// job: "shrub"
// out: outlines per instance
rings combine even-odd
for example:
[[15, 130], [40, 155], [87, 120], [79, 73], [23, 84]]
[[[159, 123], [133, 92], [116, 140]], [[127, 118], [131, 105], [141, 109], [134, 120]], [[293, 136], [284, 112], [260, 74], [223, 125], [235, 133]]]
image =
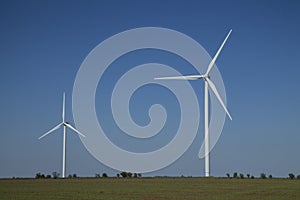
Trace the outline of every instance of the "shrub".
[[96, 173], [95, 176], [95, 178], [100, 178], [100, 174]]
[[250, 178], [250, 174], [248, 172], [247, 176], [248, 180]]
[[230, 178], [230, 174], [228, 173], [226, 173], [227, 178]]
[[128, 172], [127, 175], [130, 179], [132, 177], [132, 173], [130, 172]]
[[103, 178], [107, 178], [109, 176], [105, 173], [103, 173], [102, 176]]
[[53, 172], [52, 175], [53, 178], [56, 179], [58, 178], [60, 174], [57, 172]]
[[300, 175], [297, 175], [297, 179], [300, 179]]
[[271, 174], [267, 177], [271, 179], [272, 178], [273, 178]]
[[251, 179], [254, 179], [254, 176], [252, 174]]
[[124, 178], [128, 177], [127, 176], [127, 172], [121, 172], [120, 175]]
[[267, 178], [265, 173], [261, 173], [260, 176], [261, 179], [266, 179]]
[[240, 173], [240, 178], [243, 179], [244, 179], [244, 174]]
[[35, 177], [36, 179], [45, 178], [45, 175], [40, 173], [41, 172], [37, 173]]
[[290, 179], [294, 179], [295, 177], [296, 176], [292, 173], [290, 173], [288, 174]]
[[233, 178], [238, 178], [238, 173], [236, 172], [233, 173]]

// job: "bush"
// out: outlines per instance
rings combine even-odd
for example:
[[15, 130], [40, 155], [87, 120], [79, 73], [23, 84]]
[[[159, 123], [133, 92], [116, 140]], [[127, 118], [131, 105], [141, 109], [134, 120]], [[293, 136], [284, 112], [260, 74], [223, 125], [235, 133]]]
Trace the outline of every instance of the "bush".
[[130, 172], [128, 172], [127, 175], [130, 179], [132, 177], [132, 173]]
[[103, 173], [102, 176], [103, 178], [107, 178], [109, 176], [105, 173]]
[[296, 176], [292, 173], [290, 173], [288, 174], [290, 179], [294, 179], [295, 177]]
[[100, 178], [100, 174], [96, 173], [95, 176], [95, 178]]
[[127, 172], [121, 172], [120, 175], [124, 178], [128, 177], [127, 176]]
[[60, 174], [57, 172], [53, 172], [52, 175], [53, 178], [56, 179], [58, 178]]
[[230, 178], [230, 174], [228, 173], [226, 173], [227, 178]]
[[251, 179], [254, 179], [254, 176], [252, 174]]
[[300, 179], [300, 175], [297, 175], [297, 179]]
[[119, 172], [117, 175], [118, 179], [120, 176]]
[[244, 179], [244, 174], [240, 173], [240, 178], [243, 179]]
[[247, 176], [248, 180], [250, 178], [250, 174], [248, 172]]
[[238, 174], [239, 173], [235, 172], [234, 171], [233, 178], [238, 178]]
[[267, 177], [271, 179], [272, 178], [273, 178], [271, 174]]
[[45, 178], [45, 175], [40, 173], [40, 172], [36, 174], [35, 178], [38, 179]]
[[266, 179], [267, 178], [265, 173], [261, 173], [260, 176], [261, 179]]

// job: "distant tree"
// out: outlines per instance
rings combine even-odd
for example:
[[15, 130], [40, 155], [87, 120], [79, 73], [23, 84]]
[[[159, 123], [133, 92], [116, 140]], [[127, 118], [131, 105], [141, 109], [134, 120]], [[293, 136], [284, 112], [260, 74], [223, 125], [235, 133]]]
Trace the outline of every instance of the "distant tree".
[[248, 172], [247, 176], [248, 180], [250, 178], [250, 174]]
[[132, 173], [130, 172], [128, 172], [127, 175], [130, 179], [132, 177]]
[[300, 179], [300, 175], [297, 175], [297, 179]]
[[290, 173], [288, 174], [290, 179], [294, 179], [295, 177], [296, 176], [292, 173]]
[[226, 173], [227, 178], [230, 178], [230, 173]]
[[105, 178], [109, 177], [108, 176], [106, 173], [102, 173], [102, 177]]
[[37, 179], [41, 179], [46, 178], [45, 175], [39, 172], [39, 173], [36, 174], [35, 178]]
[[274, 178], [273, 177], [271, 174], [267, 177], [270, 179]]
[[48, 174], [46, 177], [47, 179], [51, 178], [51, 175]]
[[73, 177], [70, 173], [68, 176], [68, 178], [72, 178]]
[[233, 178], [238, 178], [238, 173], [236, 172], [233, 173]]
[[36, 173], [35, 177], [37, 180], [40, 176], [40, 173]]
[[261, 173], [260, 176], [261, 179], [266, 179], [267, 178], [265, 173]]
[[60, 174], [57, 172], [53, 172], [52, 175], [53, 178], [56, 179], [58, 178]]
[[120, 174], [118, 172], [117, 175], [118, 179], [120, 176]]
[[251, 179], [254, 179], [254, 176], [252, 174]]
[[96, 173], [95, 176], [95, 178], [100, 178], [100, 174]]
[[136, 178], [138, 177], [137, 173], [134, 173], [133, 177]]
[[38, 173], [36, 173], [35, 178], [38, 179], [42, 177], [40, 172]]
[[77, 174], [75, 172], [72, 176], [73, 178], [77, 178]]
[[240, 173], [240, 178], [243, 179], [244, 179], [244, 174]]
[[138, 176], [139, 178], [142, 177], [141, 173], [138, 173]]
[[120, 175], [124, 178], [128, 177], [127, 176], [127, 172], [121, 172]]

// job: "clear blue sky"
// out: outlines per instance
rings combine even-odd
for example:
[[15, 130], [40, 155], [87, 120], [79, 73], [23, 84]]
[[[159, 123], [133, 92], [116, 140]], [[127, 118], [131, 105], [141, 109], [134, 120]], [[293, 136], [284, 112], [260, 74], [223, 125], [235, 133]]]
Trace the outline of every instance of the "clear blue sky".
[[[275, 176], [286, 177], [289, 172], [300, 174], [300, 105], [300, 77], [300, 49], [300, 3], [295, 1], [84, 1], [0, 1], [0, 89], [1, 93], [0, 104], [0, 177], [33, 177], [38, 171], [49, 175], [54, 171], [61, 172], [61, 153], [62, 143], [61, 130], [41, 141], [37, 140], [39, 136], [60, 121], [62, 92], [67, 91], [67, 119], [73, 124], [71, 98], [73, 85], [77, 71], [87, 54], [102, 41], [115, 34], [129, 29], [149, 26], [170, 28], [181, 32], [198, 41], [211, 55], [215, 53], [228, 30], [232, 28], [233, 32], [217, 62], [226, 87], [228, 107], [234, 119], [226, 122], [220, 139], [211, 153], [211, 175], [222, 176], [232, 172], [250, 173], [257, 176], [262, 172]], [[80, 176], [92, 176], [96, 173], [105, 172], [113, 176], [118, 172], [100, 163], [89, 154], [76, 135], [69, 134], [67, 146], [67, 174], [76, 173]], [[201, 129], [194, 143], [180, 159], [169, 167], [146, 175], [182, 175], [202, 176], [204, 172], [204, 160], [199, 160], [197, 156], [203, 134]], [[144, 95], [150, 98], [155, 90], [147, 88], [136, 95], [136, 102]], [[143, 107], [142, 103], [137, 103], [133, 116], [137, 119], [144, 119], [143, 113], [135, 112]], [[107, 121], [106, 126], [110, 128], [109, 114], [105, 113], [100, 117]], [[172, 117], [171, 125], [179, 121]], [[110, 88], [100, 87], [98, 89], [108, 90]], [[147, 58], [138, 62], [148, 62]]]

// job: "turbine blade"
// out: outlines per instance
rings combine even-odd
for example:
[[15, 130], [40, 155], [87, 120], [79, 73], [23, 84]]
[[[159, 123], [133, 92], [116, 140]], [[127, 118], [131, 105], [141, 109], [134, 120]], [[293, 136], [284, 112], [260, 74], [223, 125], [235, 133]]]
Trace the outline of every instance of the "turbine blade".
[[208, 78], [204, 79], [206, 80], [209, 86], [212, 90], [213, 92], [216, 96], [220, 103], [230, 119], [231, 121], [232, 119], [232, 118], [223, 101], [221, 98], [221, 97], [216, 88], [216, 87], [212, 81]]
[[78, 134], [83, 137], [85, 137], [85, 135], [79, 132], [79, 131], [69, 124], [65, 123], [65, 125], [71, 129]]
[[65, 122], [65, 91], [63, 94], [63, 102], [62, 115], [62, 122]]
[[206, 77], [210, 72], [216, 61], [222, 49], [230, 35], [232, 31], [232, 30], [231, 28], [225, 39], [219, 48], [213, 59], [211, 61], [209, 65], [206, 74], [205, 72]]
[[63, 124], [61, 123], [59, 124], [44, 134], [37, 139], [41, 139], [51, 133], [59, 128], [61, 128], [59, 127]]
[[195, 80], [205, 77], [202, 75], [189, 75], [187, 76], [180, 76], [166, 77], [162, 77], [154, 78], [154, 80]]

